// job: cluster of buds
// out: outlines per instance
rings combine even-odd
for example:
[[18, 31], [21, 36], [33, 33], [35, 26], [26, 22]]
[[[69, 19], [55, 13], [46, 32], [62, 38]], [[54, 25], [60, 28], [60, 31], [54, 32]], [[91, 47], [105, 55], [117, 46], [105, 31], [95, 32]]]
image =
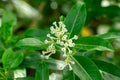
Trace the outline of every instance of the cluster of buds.
[[[74, 52], [71, 50], [73, 46], [74, 48], [75, 44], [73, 43], [73, 39], [74, 40], [78, 39], [78, 35], [77, 37], [75, 34], [73, 38], [69, 38], [69, 33], [68, 33], [65, 25], [61, 20], [59, 23], [58, 21], [58, 25], [56, 22], [53, 22], [53, 26], [50, 27], [51, 32], [49, 33], [51, 34], [47, 34], [47, 36], [49, 39], [50, 40], [45, 40], [45, 44], [50, 44], [45, 52], [44, 50], [43, 52], [43, 56], [44, 54], [46, 59], [47, 58], [48, 59], [50, 55], [57, 53], [56, 52], [56, 50], [55, 45], [59, 45], [62, 52], [63, 52], [63, 56], [67, 59], [67, 57], [68, 57]], [[68, 63], [72, 61], [67, 61], [69, 60], [66, 61], [65, 60], [66, 64], [70, 65]]]

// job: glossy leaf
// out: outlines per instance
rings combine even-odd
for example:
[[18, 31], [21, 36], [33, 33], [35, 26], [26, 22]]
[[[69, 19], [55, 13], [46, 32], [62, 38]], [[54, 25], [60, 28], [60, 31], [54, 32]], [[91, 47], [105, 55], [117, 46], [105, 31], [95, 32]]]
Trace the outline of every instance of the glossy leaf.
[[79, 34], [81, 30], [84, 25], [86, 18], [86, 13], [85, 4], [83, 2], [79, 2], [75, 4], [70, 11], [66, 17], [64, 22], [66, 26], [66, 28], [67, 28], [69, 33], [70, 33], [69, 37], [73, 37], [74, 35], [78, 35]]
[[[27, 68], [25, 67], [36, 69], [40, 62], [41, 60], [42, 62], [42, 56], [38, 53], [40, 52], [35, 53], [31, 52], [26, 52], [29, 54], [25, 57], [24, 61], [21, 65], [22, 68]], [[44, 61], [48, 64], [48, 68], [52, 70], [64, 70], [60, 67], [63, 67], [64, 63], [64, 61], [54, 59], [50, 58]], [[25, 54], [26, 54], [26, 53], [25, 52]], [[32, 53], [32, 54], [31, 55], [31, 53]]]
[[92, 36], [90, 37], [81, 37], [77, 40], [75, 40], [76, 45], [75, 46], [76, 49], [81, 50], [97, 50], [102, 51], [106, 50], [113, 51], [113, 49], [111, 45], [108, 41], [98, 37], [94, 37]]
[[95, 36], [100, 37], [104, 39], [113, 39], [120, 38], [120, 32], [109, 32], [109, 33], [98, 35]]
[[38, 39], [34, 38], [25, 38], [23, 39], [18, 41], [16, 45], [18, 47], [24, 49], [35, 50], [39, 50], [44, 49], [48, 46], [47, 45], [43, 43], [43, 42]]
[[102, 61], [96, 60], [94, 60], [95, 64], [97, 65], [99, 69], [103, 71], [118, 77], [120, 77], [120, 68], [115, 66], [115, 65]]
[[37, 68], [35, 78], [35, 80], [49, 80], [49, 73], [47, 64], [45, 62], [41, 62]]
[[102, 78], [98, 68], [97, 67], [89, 58], [82, 56], [74, 56], [73, 59], [75, 63], [76, 64], [72, 64], [73, 70], [74, 73], [82, 80], [102, 80]]
[[24, 58], [24, 57], [23, 53], [19, 52], [13, 52], [11, 48], [10, 48], [6, 50], [5, 51], [2, 57], [2, 61], [4, 68], [9, 69], [15, 68], [19, 66], [23, 60]]
[[15, 14], [12, 13], [8, 11], [6, 11], [3, 13], [2, 22], [2, 26], [1, 33], [4, 40], [8, 41], [11, 37], [13, 33], [13, 26], [15, 26], [17, 21]]
[[46, 37], [46, 36], [49, 32], [49, 30], [47, 29], [43, 30], [45, 29], [41, 30], [43, 29], [29, 29], [31, 30], [27, 30], [24, 34], [25, 37]]

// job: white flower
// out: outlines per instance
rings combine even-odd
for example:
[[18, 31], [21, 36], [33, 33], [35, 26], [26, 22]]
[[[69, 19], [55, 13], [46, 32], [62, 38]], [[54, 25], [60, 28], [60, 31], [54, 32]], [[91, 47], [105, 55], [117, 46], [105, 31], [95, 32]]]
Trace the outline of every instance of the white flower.
[[57, 39], [55, 37], [51, 36], [51, 34], [47, 34], [47, 37], [51, 39]]
[[75, 64], [75, 62], [71, 60], [71, 58], [69, 56], [65, 59], [66, 67], [68, 64], [69, 70], [72, 70], [71, 64]]
[[54, 53], [49, 53], [51, 54], [45, 56], [44, 55], [45, 59], [49, 59], [49, 57]]
[[[50, 44], [52, 45], [49, 45], [47, 49], [45, 50], [47, 51], [42, 51], [43, 57], [44, 55], [47, 60], [51, 55], [56, 53], [56, 49], [54, 45], [55, 44]], [[49, 55], [46, 55], [47, 54]]]
[[64, 47], [60, 49], [62, 50], [62, 51], [66, 53], [66, 48]]
[[59, 63], [61, 62], [57, 63], [56, 67], [61, 70], [62, 70], [66, 67], [66, 63], [64, 62]]
[[60, 40], [56, 40], [56, 44], [63, 45], [64, 45], [64, 42]]
[[59, 38], [61, 36], [61, 32], [56, 32], [55, 36]]
[[[59, 23], [58, 21], [58, 25], [56, 22], [53, 22], [53, 26], [50, 27], [51, 33], [52, 34], [47, 34], [47, 37], [50, 38], [50, 39], [55, 41], [55, 44], [59, 45], [64, 48], [60, 49], [62, 50], [64, 54], [62, 55], [66, 56], [67, 54], [65, 53], [67, 53], [71, 54], [72, 52], [73, 51], [69, 49], [75, 46], [75, 43], [74, 45], [73, 40], [75, 40], [79, 37], [75, 35], [74, 36], [74, 37], [70, 39], [69, 40], [67, 30], [65, 25], [61, 20]], [[49, 43], [52, 41], [45, 40], [45, 43]], [[48, 49], [50, 49], [49, 47]]]
[[71, 47], [74, 47], [76, 45], [73, 43], [69, 43], [70, 48]]
[[50, 43], [50, 41], [46, 40], [43, 42], [46, 44]]
[[77, 40], [78, 38], [78, 36], [76, 35], [73, 36], [75, 37], [71, 38]]
[[68, 48], [67, 47], [69, 54], [72, 54], [72, 50], [71, 50]]
[[48, 35], [46, 36], [50, 38], [51, 37], [50, 34], [46, 34]]
[[62, 42], [59, 40], [57, 40], [56, 43], [59, 44]]
[[69, 44], [66, 42], [64, 45], [65, 48], [67, 48]]
[[56, 76], [57, 77], [55, 73], [53, 73], [49, 76], [49, 80], [56, 80]]
[[63, 51], [63, 57], [67, 57], [66, 50], [66, 48], [64, 47], [60, 49]]
[[50, 27], [50, 34], [47, 34], [47, 37], [50, 38], [44, 41], [46, 45], [47, 44], [50, 44], [46, 50], [47, 51], [43, 51], [43, 54], [46, 59], [48, 59], [51, 55], [56, 53], [56, 50], [55, 45], [59, 46], [62, 52], [63, 52], [63, 56], [65, 59], [65, 63], [64, 67], [60, 67], [63, 68], [68, 65], [70, 70], [72, 70], [71, 64], [75, 63], [72, 61], [71, 60], [70, 56], [71, 56], [73, 52], [72, 49], [75, 45], [76, 44], [72, 41], [78, 39], [78, 36], [74, 35], [74, 37], [72, 38], [67, 37], [69, 36], [69, 33], [67, 31], [66, 26], [61, 20], [59, 23], [58, 21], [58, 25], [56, 22], [53, 22], [53, 26]]
[[53, 24], [57, 29], [58, 27], [56, 22], [53, 22]]
[[71, 65], [70, 64], [69, 62], [68, 64], [70, 72], [72, 69]]
[[65, 34], [62, 38], [62, 40], [66, 40], [68, 36], [66, 35]]
[[51, 30], [51, 34], [54, 34], [56, 32], [53, 26], [51, 26], [50, 29]]
[[47, 52], [49, 53], [50, 52], [55, 53], [56, 51], [55, 47], [52, 43], [49, 47], [48, 45]]

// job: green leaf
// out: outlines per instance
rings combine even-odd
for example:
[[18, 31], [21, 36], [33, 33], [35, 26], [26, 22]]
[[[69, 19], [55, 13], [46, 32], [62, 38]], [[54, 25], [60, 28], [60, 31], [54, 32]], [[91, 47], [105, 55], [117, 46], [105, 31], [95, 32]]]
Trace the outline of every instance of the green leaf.
[[47, 34], [50, 32], [48, 28], [46, 29], [31, 29], [27, 30], [24, 34], [24, 37], [29, 37], [36, 38], [42, 41], [43, 41], [47, 38]]
[[[102, 0], [84, 0], [85, 4], [86, 2], [86, 6], [89, 12], [90, 11], [94, 11], [91, 9], [97, 9], [102, 6], [101, 5]], [[92, 10], [89, 10], [90, 9]]]
[[24, 78], [16, 78], [16, 80], [36, 80], [32, 77], [26, 77]]
[[86, 18], [86, 13], [85, 4], [83, 2], [79, 2], [75, 4], [70, 11], [66, 17], [64, 22], [66, 26], [66, 28], [67, 28], [69, 33], [70, 33], [69, 37], [73, 37], [74, 35], [78, 35], [79, 34], [81, 30], [84, 25]]
[[49, 32], [49, 30], [47, 29], [42, 29], [44, 30], [40, 29], [29, 29], [31, 30], [27, 30], [24, 34], [25, 37], [46, 37], [46, 36]]
[[[40, 53], [38, 52], [35, 53], [35, 52], [33, 53], [33, 52], [27, 52], [28, 55], [26, 55], [25, 59], [24, 59], [24, 62], [21, 64], [21, 68], [26, 68], [27, 66], [28, 68], [33, 68], [33, 69], [36, 69], [39, 64], [44, 59], [42, 55], [40, 55]], [[64, 64], [64, 61], [61, 61], [61, 60], [56, 60], [57, 59], [49, 58], [49, 59], [45, 60], [46, 63], [48, 64], [48, 68], [52, 70], [63, 70], [63, 68], [61, 68], [61, 65], [63, 67]], [[25, 52], [24, 54], [26, 54]], [[32, 53], [32, 54], [31, 53]]]
[[81, 80], [102, 80], [102, 78], [100, 73], [96, 65], [88, 58], [84, 56], [75, 56], [71, 58], [74, 60], [75, 64], [70, 64], [72, 65], [73, 71]]
[[81, 37], [77, 40], [75, 40], [76, 45], [75, 46], [76, 49], [81, 50], [97, 50], [102, 51], [106, 50], [113, 51], [113, 47], [111, 45], [108, 41], [98, 37], [91, 36], [89, 37]]
[[102, 61], [96, 60], [94, 60], [95, 64], [97, 65], [99, 69], [103, 71], [118, 77], [120, 77], [120, 68], [115, 66], [115, 65]]
[[7, 77], [4, 72], [0, 72], [0, 80], [7, 80]]
[[120, 77], [115, 76], [108, 73], [102, 71], [102, 75], [104, 80], [120, 80]]
[[13, 80], [14, 76], [14, 74], [13, 70], [6, 70], [5, 73], [7, 77], [8, 80]]
[[44, 49], [48, 46], [47, 45], [43, 43], [43, 42], [36, 38], [26, 38], [19, 40], [16, 45], [16, 47], [18, 47], [24, 49], [35, 50], [39, 50]]
[[75, 80], [75, 75], [72, 70], [71, 72], [68, 67], [68, 66], [64, 68], [63, 73], [63, 79], [61, 80]]
[[59, 20], [60, 18], [60, 21], [64, 21], [65, 19], [65, 17], [64, 16], [60, 16]]
[[109, 32], [109, 33], [98, 35], [95, 36], [100, 37], [104, 39], [113, 39], [120, 38], [120, 32]]
[[24, 58], [24, 57], [23, 53], [19, 52], [13, 52], [11, 48], [10, 48], [6, 50], [5, 51], [2, 57], [2, 61], [4, 68], [9, 69], [15, 68], [19, 66], [23, 60]]
[[49, 69], [54, 70], [63, 70], [63, 68], [65, 65], [64, 61], [58, 60], [51, 58], [50, 58], [46, 60], [45, 60], [47, 64], [48, 62], [48, 65]]
[[17, 20], [15, 14], [12, 13], [8, 11], [5, 11], [3, 14], [2, 21], [2, 25], [1, 32], [2, 36], [5, 41], [9, 41], [11, 39], [13, 32], [13, 26], [15, 26], [17, 22]]
[[22, 68], [27, 68], [25, 67], [29, 68], [36, 69], [39, 64], [41, 60], [41, 57], [39, 53], [34, 53], [36, 54], [32, 54], [30, 55], [25, 57], [24, 61], [21, 65]]
[[36, 71], [35, 80], [49, 80], [49, 73], [47, 64], [45, 62], [41, 62], [37, 68]]

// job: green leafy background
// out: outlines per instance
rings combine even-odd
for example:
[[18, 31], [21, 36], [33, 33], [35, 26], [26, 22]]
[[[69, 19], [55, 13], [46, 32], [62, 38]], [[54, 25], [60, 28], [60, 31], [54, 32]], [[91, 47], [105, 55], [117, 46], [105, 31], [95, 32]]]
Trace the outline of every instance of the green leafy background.
[[[120, 0], [1, 0], [0, 3], [0, 80], [15, 80], [13, 79], [20, 80], [120, 80], [120, 23]], [[41, 52], [47, 48], [49, 44], [44, 44], [44, 40], [47, 39], [46, 35], [50, 32], [49, 28], [54, 21], [59, 21], [59, 19], [63, 21], [67, 28], [69, 33], [69, 38], [71, 38], [75, 35], [79, 36], [78, 40], [72, 41], [77, 45], [72, 49], [74, 53], [71, 57], [70, 55], [71, 60], [75, 62], [75, 64], [70, 64], [73, 70], [70, 71], [68, 65], [62, 70], [60, 65], [63, 65], [63, 60], [60, 54], [61, 53], [59, 49], [55, 55], [53, 55], [48, 59], [44, 59]]]

